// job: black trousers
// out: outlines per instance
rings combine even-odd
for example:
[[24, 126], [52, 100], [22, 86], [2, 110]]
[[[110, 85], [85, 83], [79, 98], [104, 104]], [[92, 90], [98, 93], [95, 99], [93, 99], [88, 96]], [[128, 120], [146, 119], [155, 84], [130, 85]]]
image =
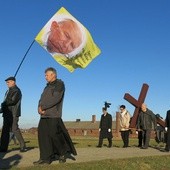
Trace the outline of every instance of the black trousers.
[[169, 151], [170, 151], [170, 128], [168, 126], [167, 135], [166, 133], [167, 136], [166, 141], [166, 145], [165, 149]]
[[70, 150], [68, 145], [65, 139], [62, 128], [61, 122], [61, 118], [41, 118], [39, 122], [38, 129], [38, 138], [40, 153], [40, 159], [45, 160], [51, 160], [51, 157], [56, 154], [60, 156], [64, 155], [66, 152]]
[[25, 147], [25, 143], [21, 133], [18, 125], [19, 117], [8, 116], [4, 116], [3, 119], [3, 124], [1, 136], [1, 143], [0, 148], [3, 150], [7, 151], [8, 149], [10, 134], [11, 130], [13, 132], [20, 144], [21, 149], [22, 148]]
[[148, 148], [149, 146], [150, 139], [151, 133], [151, 129], [147, 129], [149, 130], [143, 130], [143, 134], [144, 144], [143, 148], [144, 147]]
[[[102, 147], [103, 143], [103, 139], [105, 138], [99, 137], [99, 141], [98, 146]], [[109, 145], [107, 146], [111, 147], [112, 145], [112, 138], [107, 138], [108, 140]]]
[[129, 130], [125, 130], [127, 131], [121, 131], [121, 136], [124, 144], [123, 147], [128, 147], [129, 145]]
[[108, 132], [108, 129], [102, 129], [100, 132], [99, 137], [99, 141], [98, 146], [102, 147], [103, 143], [103, 139], [107, 138], [108, 140], [109, 145], [107, 146], [111, 147], [112, 145], [112, 141], [113, 135], [112, 137], [112, 132]]
[[1, 136], [1, 140], [0, 149], [6, 151], [8, 150], [9, 140], [9, 136], [10, 138], [9, 134], [12, 126], [12, 122], [13, 122], [12, 116], [7, 116], [9, 117], [3, 117], [3, 124]]
[[142, 130], [141, 130], [139, 131], [138, 132], [138, 146], [141, 147], [144, 145], [145, 145], [144, 140], [144, 135]]

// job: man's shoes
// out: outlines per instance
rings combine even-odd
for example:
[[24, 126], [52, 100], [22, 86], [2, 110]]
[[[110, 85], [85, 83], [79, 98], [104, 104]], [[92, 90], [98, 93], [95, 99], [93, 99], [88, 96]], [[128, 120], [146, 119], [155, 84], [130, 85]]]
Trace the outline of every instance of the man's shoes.
[[163, 152], [169, 152], [170, 150], [166, 149], [164, 149], [159, 151]]
[[21, 148], [20, 151], [21, 152], [27, 152], [28, 150], [28, 149], [24, 147], [25, 148]]
[[142, 149], [147, 149], [149, 148], [144, 146], [142, 147], [140, 148]]
[[49, 158], [53, 161], [57, 160], [56, 159], [55, 155], [53, 155]]
[[65, 156], [60, 156], [59, 159], [59, 163], [65, 163], [66, 161], [66, 160]]
[[41, 160], [41, 159], [32, 163], [35, 165], [47, 165], [51, 164], [52, 161], [46, 160]]
[[98, 145], [95, 147], [101, 148], [103, 146]]

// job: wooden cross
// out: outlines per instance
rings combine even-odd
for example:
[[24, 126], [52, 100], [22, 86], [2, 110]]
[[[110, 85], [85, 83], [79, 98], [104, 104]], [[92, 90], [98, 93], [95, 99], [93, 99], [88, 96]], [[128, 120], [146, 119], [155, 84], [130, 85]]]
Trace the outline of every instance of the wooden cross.
[[131, 118], [130, 128], [135, 128], [136, 126], [137, 120], [139, 113], [142, 102], [143, 104], [146, 97], [147, 92], [149, 87], [147, 84], [143, 84], [138, 100], [137, 100], [130, 95], [129, 93], [125, 93], [124, 98], [126, 100], [130, 103], [135, 107], [135, 109], [132, 119]]
[[[137, 100], [128, 93], [125, 93], [124, 98], [126, 100], [130, 103], [135, 107], [135, 109], [132, 119], [131, 118], [130, 128], [135, 128], [136, 126], [137, 121], [141, 105], [143, 104], [141, 103], [144, 103], [146, 96], [149, 86], [147, 84], [143, 84], [138, 100]], [[157, 119], [157, 123], [164, 127], [165, 127], [165, 122], [160, 119], [161, 118], [155, 118]]]

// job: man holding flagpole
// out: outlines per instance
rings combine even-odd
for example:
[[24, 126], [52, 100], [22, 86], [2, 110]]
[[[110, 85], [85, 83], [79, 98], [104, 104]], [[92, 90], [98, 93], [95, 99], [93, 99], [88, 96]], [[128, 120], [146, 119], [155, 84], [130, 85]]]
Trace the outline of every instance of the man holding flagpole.
[[21, 91], [16, 84], [16, 78], [14, 77], [9, 77], [5, 80], [8, 87], [8, 89], [6, 93], [5, 94], [4, 100], [1, 104], [1, 111], [3, 114], [3, 124], [1, 136], [0, 151], [1, 152], [7, 152], [9, 143], [10, 136], [10, 132], [12, 131], [16, 137], [20, 144], [20, 152], [26, 152], [27, 150], [24, 140], [18, 125], [19, 118], [21, 115], [21, 103], [22, 95]]

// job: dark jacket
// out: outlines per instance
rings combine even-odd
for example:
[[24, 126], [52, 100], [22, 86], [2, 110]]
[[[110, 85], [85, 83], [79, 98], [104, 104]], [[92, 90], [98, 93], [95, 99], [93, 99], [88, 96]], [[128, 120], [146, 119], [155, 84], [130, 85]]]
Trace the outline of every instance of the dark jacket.
[[40, 116], [43, 117], [51, 117], [49, 118], [57, 117], [61, 117], [62, 115], [62, 108], [64, 96], [65, 88], [65, 86], [62, 80], [56, 79], [56, 80], [50, 83], [47, 83], [47, 86], [45, 87], [40, 99], [39, 102], [38, 106], [41, 106], [42, 110], [46, 111], [45, 112], [45, 115]]
[[170, 110], [168, 110], [166, 115], [165, 124], [166, 127], [170, 128]]
[[[104, 114], [102, 114], [99, 127], [101, 129], [100, 133], [100, 136], [103, 138], [112, 138], [112, 117], [108, 112], [104, 117]], [[108, 129], [111, 129], [111, 132], [108, 132]]]
[[4, 101], [1, 105], [1, 108], [3, 113], [3, 117], [8, 116], [12, 114], [14, 116], [12, 117], [17, 117], [21, 116], [21, 104], [22, 94], [20, 89], [15, 85], [15, 86], [8, 88], [10, 89], [6, 92], [6, 96]]
[[156, 117], [155, 115], [151, 110], [147, 109], [146, 112], [141, 111], [139, 114], [137, 125], [138, 130], [139, 129], [146, 130], [151, 130], [152, 128], [152, 124], [155, 131], [156, 127]]

